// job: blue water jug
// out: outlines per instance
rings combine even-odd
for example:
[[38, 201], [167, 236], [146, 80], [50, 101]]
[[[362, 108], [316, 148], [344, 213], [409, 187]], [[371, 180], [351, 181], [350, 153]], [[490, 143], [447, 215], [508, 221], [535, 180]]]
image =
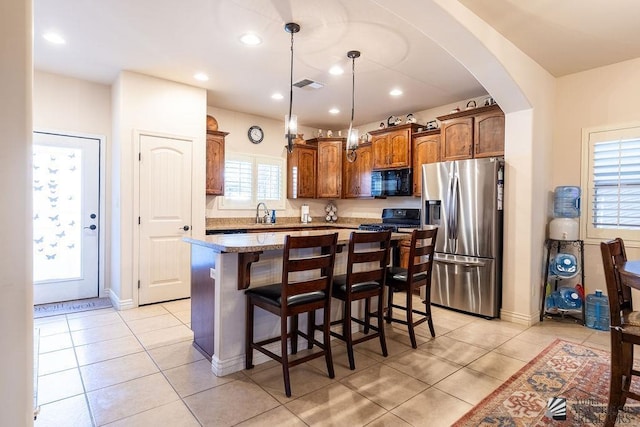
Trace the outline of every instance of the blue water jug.
[[556, 301], [558, 308], [567, 310], [570, 309], [580, 309], [582, 306], [582, 300], [580, 296], [577, 291], [573, 288], [565, 287], [567, 288], [559, 288], [558, 292], [560, 298], [556, 297]]
[[559, 186], [555, 188], [554, 195], [554, 216], [564, 218], [575, 218], [580, 216], [580, 198], [581, 192], [579, 187], [575, 186]]
[[604, 331], [608, 331], [610, 326], [608, 297], [606, 295], [602, 295], [602, 290], [597, 289], [594, 294], [587, 295], [586, 300], [586, 316], [585, 323], [587, 327]]

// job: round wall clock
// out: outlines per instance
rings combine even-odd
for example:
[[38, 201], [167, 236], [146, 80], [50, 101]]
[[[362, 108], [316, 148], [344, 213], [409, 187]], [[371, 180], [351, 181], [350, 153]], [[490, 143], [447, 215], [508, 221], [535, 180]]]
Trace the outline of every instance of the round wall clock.
[[264, 137], [264, 133], [260, 126], [254, 125], [249, 128], [248, 133], [248, 137], [251, 142], [255, 144], [258, 144], [262, 142]]

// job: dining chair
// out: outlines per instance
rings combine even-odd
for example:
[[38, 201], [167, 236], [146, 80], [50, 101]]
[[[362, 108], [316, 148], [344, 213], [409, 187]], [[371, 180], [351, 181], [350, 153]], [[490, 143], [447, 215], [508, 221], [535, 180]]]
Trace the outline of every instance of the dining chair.
[[634, 345], [640, 344], [640, 313], [632, 310], [632, 295], [631, 288], [622, 282], [618, 269], [621, 264], [627, 261], [623, 239], [617, 238], [606, 242], [601, 242], [601, 251], [610, 309], [611, 368], [609, 399], [605, 426], [614, 426], [618, 412], [625, 404], [628, 397], [640, 401], [640, 394], [630, 391], [632, 376], [640, 376], [640, 371], [633, 368], [634, 352]]
[[[354, 232], [350, 234], [346, 274], [334, 276], [333, 297], [343, 302], [343, 310], [342, 319], [333, 321], [332, 324], [342, 324], [342, 334], [331, 330], [331, 335], [346, 342], [349, 364], [351, 371], [355, 369], [353, 345], [379, 337], [383, 357], [388, 356], [383, 321], [384, 286], [387, 266], [389, 259], [391, 231], [380, 231], [378, 232]], [[353, 302], [364, 300], [364, 320], [353, 315]], [[352, 322], [364, 327], [364, 335], [354, 340], [352, 331]], [[377, 308], [375, 312], [371, 311], [371, 298], [377, 298]], [[372, 318], [377, 318], [377, 325], [371, 324]], [[368, 332], [373, 329], [373, 333]]]
[[[435, 338], [435, 333], [431, 311], [431, 281], [434, 251], [438, 228], [413, 230], [410, 243], [408, 264], [407, 268], [397, 267], [392, 267], [387, 270], [385, 285], [389, 288], [386, 319], [387, 323], [396, 322], [407, 326], [412, 347], [417, 349], [417, 344], [415, 336], [415, 327], [422, 323], [427, 322], [430, 330], [431, 336]], [[413, 293], [425, 285], [425, 311], [420, 311], [413, 308]], [[394, 303], [394, 292], [406, 292], [405, 307]], [[406, 320], [393, 318], [393, 308], [403, 309], [406, 314]], [[417, 320], [413, 319], [413, 313], [422, 316]]]
[[[289, 368], [324, 355], [329, 378], [334, 378], [334, 372], [330, 341], [330, 309], [333, 273], [338, 233], [307, 236], [285, 236], [282, 273], [281, 282], [245, 290], [246, 300], [245, 369], [253, 369], [253, 349], [257, 350], [281, 363], [286, 396], [291, 397]], [[258, 307], [280, 317], [280, 336], [254, 342], [254, 307]], [[322, 350], [291, 360], [288, 354], [288, 341], [290, 341], [291, 353], [296, 354], [299, 335], [307, 340], [309, 349], [316, 345]], [[315, 311], [319, 309], [324, 309], [324, 318], [322, 331], [323, 341], [315, 340]], [[308, 313], [307, 333], [298, 330], [298, 315], [302, 313]], [[266, 345], [280, 341], [280, 355], [268, 349]], [[291, 317], [291, 328], [288, 332], [288, 321]]]

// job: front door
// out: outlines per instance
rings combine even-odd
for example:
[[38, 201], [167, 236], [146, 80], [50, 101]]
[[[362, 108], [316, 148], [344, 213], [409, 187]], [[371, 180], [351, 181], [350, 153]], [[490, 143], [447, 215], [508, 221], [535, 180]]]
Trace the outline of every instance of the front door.
[[140, 160], [140, 180], [139, 197], [140, 203], [139, 300], [140, 305], [188, 297], [190, 293], [190, 245], [182, 241], [183, 237], [191, 235], [191, 204], [192, 140], [155, 135], [139, 134]]
[[34, 304], [39, 304], [96, 297], [99, 291], [99, 217], [100, 139], [34, 132], [33, 147], [33, 258]]

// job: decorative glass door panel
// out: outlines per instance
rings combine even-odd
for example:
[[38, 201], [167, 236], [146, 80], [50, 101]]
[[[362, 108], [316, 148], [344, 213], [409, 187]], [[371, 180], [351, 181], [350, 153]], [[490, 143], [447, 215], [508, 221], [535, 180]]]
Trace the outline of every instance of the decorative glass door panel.
[[33, 155], [33, 257], [34, 303], [38, 304], [94, 297], [98, 296], [99, 198], [99, 140], [35, 132], [34, 136]]

